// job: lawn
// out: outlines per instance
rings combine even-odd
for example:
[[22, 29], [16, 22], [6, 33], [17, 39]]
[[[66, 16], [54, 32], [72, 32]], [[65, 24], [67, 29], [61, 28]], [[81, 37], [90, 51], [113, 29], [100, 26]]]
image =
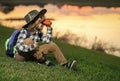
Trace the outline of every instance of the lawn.
[[47, 58], [53, 62], [54, 64], [55, 62], [55, 66], [50, 67], [40, 64], [42, 65], [35, 63], [37, 62], [23, 62], [15, 61], [15, 60], [11, 58], [6, 56], [4, 52], [5, 52], [4, 41], [10, 36], [13, 31], [13, 29], [8, 28], [1, 26], [0, 27], [0, 81], [119, 81], [120, 79], [120, 58], [100, 52], [96, 51], [90, 50], [76, 46], [65, 43], [58, 40], [54, 40], [54, 41], [60, 48], [64, 54], [68, 61], [72, 61], [73, 59], [77, 60], [77, 70], [73, 71], [70, 70], [59, 65], [56, 61], [52, 54], [48, 55]]

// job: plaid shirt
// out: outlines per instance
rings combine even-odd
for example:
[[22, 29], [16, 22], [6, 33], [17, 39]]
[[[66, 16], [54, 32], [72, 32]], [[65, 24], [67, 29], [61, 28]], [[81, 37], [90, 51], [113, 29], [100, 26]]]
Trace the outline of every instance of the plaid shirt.
[[[23, 43], [24, 39], [29, 38], [27, 37], [28, 33], [31, 33], [30, 32], [26, 30], [28, 29], [22, 29], [20, 32], [20, 33], [17, 40], [16, 47], [17, 50], [16, 51], [28, 52], [34, 50], [35, 49], [34, 45], [30, 44], [32, 45], [27, 45]], [[29, 39], [30, 37], [34, 42], [38, 42], [41, 41], [45, 43], [53, 42], [52, 41], [52, 28], [51, 27], [47, 27], [47, 31], [46, 35], [43, 35], [43, 33], [39, 31], [37, 31], [33, 34], [30, 34]]]

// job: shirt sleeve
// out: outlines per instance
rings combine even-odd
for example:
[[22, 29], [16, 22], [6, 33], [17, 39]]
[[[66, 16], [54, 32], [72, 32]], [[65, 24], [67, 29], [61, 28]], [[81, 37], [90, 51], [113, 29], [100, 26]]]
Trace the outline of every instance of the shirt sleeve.
[[51, 27], [47, 27], [47, 32], [44, 36], [43, 34], [41, 38], [42, 42], [47, 43], [53, 42], [52, 41], [52, 28]]
[[27, 30], [23, 29], [20, 31], [20, 33], [18, 37], [17, 43], [16, 44], [16, 48], [18, 51], [27, 52], [31, 51], [35, 49], [34, 46], [35, 45], [30, 44], [32, 45], [27, 45], [23, 43], [24, 39], [27, 38]]

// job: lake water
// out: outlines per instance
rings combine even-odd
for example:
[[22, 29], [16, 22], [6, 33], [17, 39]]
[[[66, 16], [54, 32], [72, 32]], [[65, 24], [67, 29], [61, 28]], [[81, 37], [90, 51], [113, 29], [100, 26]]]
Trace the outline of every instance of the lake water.
[[[82, 7], [68, 5], [64, 5], [60, 8], [55, 5], [48, 4], [44, 6], [48, 11], [46, 15], [47, 19], [48, 18], [56, 19], [52, 21], [53, 23], [52, 25], [54, 29], [53, 33], [55, 36], [57, 32], [59, 32], [58, 37], [62, 36], [65, 33], [75, 34], [74, 35], [73, 37], [72, 35], [71, 42], [69, 43], [76, 44], [76, 39], [75, 37], [81, 38], [82, 39], [77, 41], [77, 45], [83, 46], [84, 47], [91, 48], [91, 47], [94, 42], [96, 37], [97, 37], [97, 39], [107, 43], [111, 46], [113, 46], [119, 49], [120, 47], [120, 11], [120, 7], [113, 7], [109, 8], [103, 7], [92, 7], [88, 6]], [[14, 8], [14, 10], [7, 14], [0, 12], [0, 19], [13, 18], [23, 18], [29, 11], [34, 9], [39, 10], [42, 8], [36, 5], [33, 5], [29, 6], [19, 5]], [[2, 20], [0, 23], [6, 26], [8, 26], [14, 28], [21, 28], [25, 23], [26, 22], [22, 20], [20, 21], [6, 21]], [[120, 51], [115, 51], [113, 54], [117, 56], [120, 56]]]

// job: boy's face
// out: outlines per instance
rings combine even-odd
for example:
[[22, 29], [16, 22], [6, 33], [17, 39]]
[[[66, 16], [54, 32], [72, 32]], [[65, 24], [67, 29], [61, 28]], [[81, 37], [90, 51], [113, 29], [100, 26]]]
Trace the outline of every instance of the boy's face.
[[32, 27], [29, 28], [32, 33], [33, 31], [33, 33], [37, 31], [38, 30], [42, 30], [44, 25], [41, 23], [41, 22], [45, 20], [45, 16], [39, 18], [35, 21], [36, 22], [31, 25]]
[[45, 16], [41, 16], [43, 17], [38, 18], [36, 22], [35, 21], [36, 29], [42, 30], [43, 28], [43, 24], [40, 22], [43, 22], [45, 20]]

